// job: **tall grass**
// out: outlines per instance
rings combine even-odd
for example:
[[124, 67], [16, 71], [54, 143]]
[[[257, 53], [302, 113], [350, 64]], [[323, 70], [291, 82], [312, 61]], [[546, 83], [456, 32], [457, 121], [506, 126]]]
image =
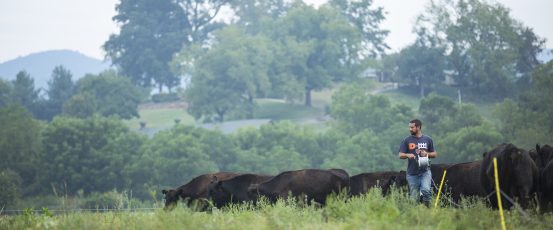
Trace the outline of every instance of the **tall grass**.
[[[380, 191], [376, 189], [368, 194], [347, 199], [342, 196], [333, 196], [329, 198], [326, 205], [322, 207], [315, 205], [309, 206], [291, 199], [280, 200], [273, 205], [263, 201], [256, 205], [248, 204], [238, 205], [202, 212], [181, 205], [172, 211], [157, 210], [153, 212], [118, 212], [96, 213], [78, 213], [52, 216], [39, 213], [0, 217], [0, 229], [164, 229], [499, 229], [498, 212], [487, 207], [481, 199], [463, 201], [459, 208], [454, 208], [449, 205], [443, 205], [437, 208], [428, 208], [410, 201], [402, 191], [393, 191], [388, 197], [382, 197]], [[549, 214], [541, 216], [530, 210], [530, 219], [525, 218], [515, 210], [510, 210], [505, 213], [508, 229], [546, 229], [553, 225], [553, 216]]]

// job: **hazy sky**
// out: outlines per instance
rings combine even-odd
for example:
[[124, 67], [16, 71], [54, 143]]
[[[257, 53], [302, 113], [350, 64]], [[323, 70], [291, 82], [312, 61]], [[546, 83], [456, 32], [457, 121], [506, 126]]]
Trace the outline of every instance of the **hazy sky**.
[[[76, 50], [88, 56], [103, 59], [104, 53], [100, 46], [108, 39], [109, 35], [118, 31], [118, 26], [110, 19], [116, 14], [115, 5], [120, 1], [116, 0], [0, 0], [0, 63], [9, 60], [32, 53], [49, 50], [62, 49]], [[375, 6], [382, 6], [388, 12], [386, 21], [381, 24], [382, 28], [389, 29], [390, 33], [386, 40], [387, 44], [394, 50], [398, 50], [412, 42], [415, 36], [411, 32], [415, 18], [423, 11], [429, 0], [374, 0]], [[546, 46], [553, 49], [553, 27], [549, 23], [553, 21], [553, 15], [550, 11], [553, 7], [553, 0], [499, 0], [499, 2], [512, 9], [512, 16], [533, 28], [535, 33], [547, 40]], [[306, 2], [319, 4], [325, 0], [306, 0]]]

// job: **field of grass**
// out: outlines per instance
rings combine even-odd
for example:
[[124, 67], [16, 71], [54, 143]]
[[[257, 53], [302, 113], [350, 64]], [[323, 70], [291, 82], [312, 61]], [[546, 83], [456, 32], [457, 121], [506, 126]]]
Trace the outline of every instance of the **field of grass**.
[[297, 120], [324, 115], [323, 109], [314, 107], [307, 107], [302, 104], [293, 104], [278, 100], [266, 99], [257, 99], [258, 108], [255, 114], [255, 118], [260, 119], [286, 120]]
[[125, 121], [125, 122], [131, 130], [140, 130], [140, 122], [146, 122], [146, 128], [153, 129], [163, 129], [170, 128], [175, 125], [175, 119], [180, 119], [180, 124], [191, 125], [195, 124], [194, 118], [186, 112], [186, 110], [182, 108], [154, 108], [150, 109], [140, 109], [139, 112], [140, 118], [136, 118], [129, 120]]
[[397, 90], [391, 90], [383, 92], [380, 94], [388, 97], [392, 103], [397, 104], [404, 104], [410, 106], [413, 110], [418, 111], [418, 106], [419, 108], [421, 98], [417, 96], [413, 96], [408, 94], [405, 94], [400, 91], [396, 89]]
[[[355, 197], [348, 200], [341, 198], [329, 198], [326, 206], [322, 207], [301, 205], [291, 200], [278, 202], [272, 205], [264, 203], [257, 206], [249, 205], [240, 205], [203, 212], [195, 211], [180, 204], [174, 211], [167, 212], [160, 209], [150, 212], [131, 212], [127, 211], [95, 213], [76, 213], [56, 215], [28, 213], [16, 216], [0, 216], [0, 229], [500, 229], [499, 215], [497, 210], [493, 210], [485, 206], [484, 202], [477, 200], [463, 202], [460, 208], [454, 208], [446, 205], [436, 208], [427, 208], [422, 205], [416, 205], [409, 201], [403, 193], [394, 191], [390, 196], [382, 197], [379, 190], [375, 189], [370, 193], [360, 197]], [[553, 214], [540, 215], [531, 210], [528, 219], [515, 210], [505, 211], [506, 225], [508, 229], [549, 229], [553, 224]]]

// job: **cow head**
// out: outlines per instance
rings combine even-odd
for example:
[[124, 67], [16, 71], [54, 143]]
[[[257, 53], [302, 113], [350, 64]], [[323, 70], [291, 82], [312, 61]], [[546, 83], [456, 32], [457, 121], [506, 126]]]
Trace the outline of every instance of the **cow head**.
[[165, 201], [165, 205], [164, 209], [167, 210], [171, 210], [176, 206], [181, 194], [182, 190], [178, 189], [176, 190], [172, 189], [166, 190], [165, 189], [161, 191], [164, 196]]
[[253, 184], [253, 183], [249, 185], [247, 189], [247, 195], [249, 200], [251, 200], [256, 201], [259, 195], [258, 186], [258, 184]]
[[219, 180], [215, 175], [212, 180], [208, 186], [208, 197], [214, 201], [216, 205], [216, 206], [220, 208], [224, 202], [225, 198], [227, 198], [227, 193], [224, 188], [223, 186], [223, 182]]
[[512, 195], [516, 196], [523, 207], [527, 206], [530, 199], [531, 193], [536, 192], [537, 186], [537, 173], [538, 175], [537, 167], [534, 161], [531, 157], [528, 151], [522, 149], [516, 148], [511, 149], [508, 156], [510, 161], [509, 183], [512, 185], [510, 187], [511, 191], [505, 191]]
[[553, 147], [546, 145], [540, 147], [537, 144], [536, 149], [540, 158], [541, 163], [539, 166], [540, 168], [544, 168], [550, 161], [553, 161]]

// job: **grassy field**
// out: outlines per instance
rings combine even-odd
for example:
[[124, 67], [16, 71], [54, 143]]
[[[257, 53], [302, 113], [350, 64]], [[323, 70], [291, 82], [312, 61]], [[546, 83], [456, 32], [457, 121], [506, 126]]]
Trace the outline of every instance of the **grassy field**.
[[324, 115], [324, 111], [320, 108], [312, 107], [307, 107], [302, 104], [292, 104], [284, 102], [284, 101], [268, 99], [257, 99], [258, 109], [255, 114], [255, 118], [260, 119], [286, 120], [297, 120]]
[[[326, 115], [326, 111], [331, 103], [332, 94], [341, 86], [338, 84], [329, 89], [312, 92], [312, 107], [305, 107], [302, 102], [294, 103], [288, 103], [282, 100], [274, 99], [256, 99], [257, 107], [253, 119], [288, 120], [321, 128], [325, 126], [321, 120]], [[154, 133], [157, 131], [173, 127], [175, 123], [175, 119], [181, 119], [180, 124], [191, 125], [197, 124], [192, 116], [187, 113], [185, 108], [166, 108], [161, 106], [152, 108], [140, 108], [139, 111], [140, 118], [136, 118], [124, 122], [133, 130], [139, 130], [141, 121], [146, 122], [147, 133]], [[400, 103], [410, 106], [417, 112], [420, 102], [420, 98], [416, 92], [404, 92], [406, 89], [394, 89], [381, 92], [380, 94], [389, 97], [393, 104]], [[486, 120], [494, 122], [492, 111], [496, 105], [492, 103], [478, 103], [477, 106], [479, 112]], [[385, 86], [384, 84], [376, 82], [365, 82], [367, 89], [373, 91]], [[447, 89], [439, 89], [442, 91], [452, 91]], [[454, 100], [453, 96], [449, 95]]]
[[[301, 103], [288, 103], [282, 100], [270, 99], [255, 99], [258, 105], [253, 119], [291, 120], [297, 122], [302, 122], [309, 119], [317, 119], [325, 115], [325, 107], [329, 105], [331, 100], [331, 96], [335, 88], [325, 90], [312, 93], [312, 101], [313, 107], [306, 107]], [[167, 108], [162, 105], [151, 108], [139, 108], [139, 112], [140, 118], [135, 118], [130, 120], [126, 120], [125, 123], [131, 130], [140, 130], [140, 122], [145, 122], [147, 130], [160, 130], [173, 127], [175, 123], [175, 119], [181, 119], [180, 124], [191, 125], [197, 124], [192, 116], [188, 114], [185, 108]]]
[[191, 125], [195, 124], [194, 118], [186, 112], [186, 110], [182, 108], [154, 108], [150, 109], [139, 109], [140, 118], [135, 118], [130, 120], [126, 120], [125, 122], [131, 130], [140, 130], [140, 122], [142, 121], [146, 122], [146, 127], [153, 129], [163, 129], [170, 128], [175, 125], [175, 119], [180, 119], [180, 124]]
[[[205, 212], [198, 212], [182, 205], [169, 212], [159, 209], [152, 212], [131, 212], [127, 211], [96, 213], [75, 213], [58, 215], [38, 214], [27, 214], [15, 216], [0, 216], [0, 229], [500, 229], [499, 215], [498, 211], [487, 208], [483, 202], [479, 200], [468, 201], [463, 203], [461, 208], [455, 208], [447, 206], [435, 208], [427, 208], [421, 205], [416, 205], [409, 201], [403, 193], [393, 192], [390, 196], [382, 197], [378, 189], [362, 197], [355, 197], [348, 200], [341, 198], [330, 198], [325, 207], [305, 206], [291, 200], [285, 201], [279, 201], [275, 204], [271, 205], [265, 203], [257, 206], [247, 205], [238, 205], [227, 208]], [[553, 224], [553, 218], [552, 214], [542, 215], [536, 214], [530, 210], [530, 217], [526, 218], [515, 210], [505, 212], [506, 225], [508, 229], [549, 229]]]

